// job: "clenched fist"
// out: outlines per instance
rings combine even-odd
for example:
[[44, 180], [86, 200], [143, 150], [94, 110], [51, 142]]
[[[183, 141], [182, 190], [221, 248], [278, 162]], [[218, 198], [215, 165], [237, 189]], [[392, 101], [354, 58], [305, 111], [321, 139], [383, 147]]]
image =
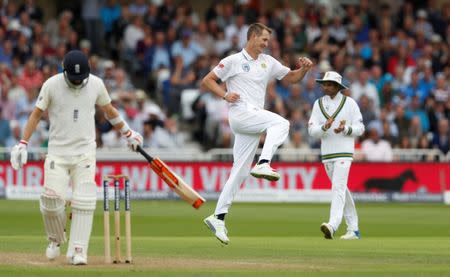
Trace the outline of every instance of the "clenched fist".
[[299, 60], [299, 64], [300, 68], [305, 70], [307, 71], [311, 69], [313, 65], [313, 63], [309, 58], [305, 57], [300, 57]]

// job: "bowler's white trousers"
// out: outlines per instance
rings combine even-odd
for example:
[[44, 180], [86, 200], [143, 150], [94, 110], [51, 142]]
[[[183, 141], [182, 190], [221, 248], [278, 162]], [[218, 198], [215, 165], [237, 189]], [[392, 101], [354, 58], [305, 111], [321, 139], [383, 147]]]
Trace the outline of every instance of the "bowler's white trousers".
[[324, 162], [326, 172], [332, 184], [332, 198], [330, 212], [330, 218], [329, 223], [336, 232], [344, 216], [347, 226], [348, 231], [358, 231], [358, 218], [354, 202], [350, 192], [347, 186], [348, 177], [351, 164], [351, 160], [333, 160], [335, 161]]
[[259, 159], [271, 160], [276, 150], [287, 138], [289, 131], [289, 121], [277, 114], [248, 105], [243, 104], [239, 106], [231, 106], [229, 114], [229, 120], [230, 126], [235, 136], [233, 151], [233, 164], [229, 178], [224, 186], [217, 203], [215, 214], [227, 213], [235, 196], [244, 180], [248, 177], [257, 147], [258, 147], [261, 133], [266, 132], [265, 142]]

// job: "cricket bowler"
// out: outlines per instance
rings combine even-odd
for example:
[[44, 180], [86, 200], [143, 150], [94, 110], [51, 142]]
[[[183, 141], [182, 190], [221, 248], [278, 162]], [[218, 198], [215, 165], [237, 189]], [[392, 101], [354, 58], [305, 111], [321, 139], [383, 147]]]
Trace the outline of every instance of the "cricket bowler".
[[[273, 30], [260, 23], [250, 24], [247, 34], [247, 44], [242, 51], [222, 59], [218, 65], [203, 79], [202, 83], [206, 89], [219, 96], [229, 103], [229, 123], [235, 138], [233, 149], [233, 164], [229, 178], [224, 186], [217, 203], [214, 214], [206, 218], [204, 222], [222, 244], [228, 244], [229, 240], [224, 219], [241, 184], [249, 174], [257, 178], [262, 178], [272, 181], [277, 181], [281, 176], [270, 166], [270, 162], [275, 152], [288, 136], [289, 130], [289, 121], [279, 115], [264, 109], [264, 105], [267, 85], [269, 81], [275, 78], [279, 80], [284, 79], [292, 83], [300, 82], [313, 64], [308, 58], [304, 57], [299, 58], [299, 68], [295, 70], [288, 68], [271, 56], [263, 53], [269, 42]], [[259, 143], [260, 135], [266, 131], [266, 139], [258, 163], [250, 170]], [[217, 83], [219, 79], [226, 84], [227, 92]]]

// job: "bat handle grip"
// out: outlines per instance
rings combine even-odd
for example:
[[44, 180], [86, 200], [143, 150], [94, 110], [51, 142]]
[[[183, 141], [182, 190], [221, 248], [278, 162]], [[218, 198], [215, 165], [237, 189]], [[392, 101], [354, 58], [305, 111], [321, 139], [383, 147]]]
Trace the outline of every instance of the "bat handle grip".
[[153, 160], [153, 158], [146, 152], [145, 151], [142, 147], [138, 145], [136, 150], [145, 157], [148, 161], [150, 164]]

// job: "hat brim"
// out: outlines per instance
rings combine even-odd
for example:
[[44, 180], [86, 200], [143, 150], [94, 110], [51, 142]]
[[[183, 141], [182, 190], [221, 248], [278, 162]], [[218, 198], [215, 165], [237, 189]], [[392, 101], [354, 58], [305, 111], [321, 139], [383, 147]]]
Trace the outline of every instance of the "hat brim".
[[347, 89], [348, 89], [348, 87], [344, 85], [332, 80], [316, 79], [315, 81], [320, 84], [324, 83], [325, 82], [332, 82], [336, 84], [340, 87], [340, 90]]

